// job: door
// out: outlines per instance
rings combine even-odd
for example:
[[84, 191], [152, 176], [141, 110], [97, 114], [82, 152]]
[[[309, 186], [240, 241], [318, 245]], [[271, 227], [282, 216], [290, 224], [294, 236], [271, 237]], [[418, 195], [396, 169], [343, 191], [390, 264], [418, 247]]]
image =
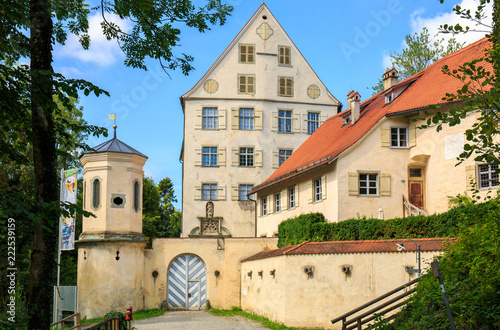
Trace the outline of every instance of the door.
[[169, 309], [198, 310], [204, 307], [206, 302], [206, 268], [202, 259], [195, 255], [189, 254], [185, 254], [175, 258], [169, 266], [167, 283], [168, 287], [167, 299]]
[[419, 208], [422, 209], [424, 208], [423, 197], [423, 181], [409, 181], [409, 186], [410, 184], [409, 191], [410, 189], [409, 198], [410, 203]]

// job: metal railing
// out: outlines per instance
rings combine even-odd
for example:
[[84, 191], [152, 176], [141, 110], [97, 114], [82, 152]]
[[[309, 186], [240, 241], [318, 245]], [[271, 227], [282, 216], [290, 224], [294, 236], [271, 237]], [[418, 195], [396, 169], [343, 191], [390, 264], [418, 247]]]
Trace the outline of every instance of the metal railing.
[[117, 317], [113, 317], [106, 319], [99, 323], [86, 329], [87, 330], [119, 330], [119, 318]]
[[64, 325], [64, 322], [74, 319], [74, 326], [73, 326], [69, 328], [65, 328], [68, 330], [72, 329], [76, 329], [80, 330], [81, 329], [81, 325], [80, 314], [81, 313], [77, 312], [73, 314], [58, 321], [51, 324], [50, 327], [52, 327], [61, 324], [61, 329], [65, 329]]
[[[376, 319], [380, 318], [386, 314], [404, 305], [407, 301], [407, 297], [414, 293], [417, 290], [414, 287], [393, 298], [378, 305], [364, 312], [362, 311], [384, 299], [389, 297], [409, 287], [418, 282], [421, 278], [417, 278], [371, 301], [332, 320], [332, 325], [342, 320], [342, 330], [349, 330], [356, 329], [361, 330], [363, 325]], [[394, 318], [396, 314], [391, 315], [391, 316], [384, 318], [384, 321], [388, 321]], [[371, 329], [373, 326], [366, 325], [365, 329]], [[355, 316], [353, 315], [361, 312], [361, 314]]]
[[403, 218], [407, 216], [416, 216], [421, 215], [428, 216], [428, 215], [425, 211], [410, 203], [408, 199], [407, 199], [405, 195], [402, 196], [403, 200]]

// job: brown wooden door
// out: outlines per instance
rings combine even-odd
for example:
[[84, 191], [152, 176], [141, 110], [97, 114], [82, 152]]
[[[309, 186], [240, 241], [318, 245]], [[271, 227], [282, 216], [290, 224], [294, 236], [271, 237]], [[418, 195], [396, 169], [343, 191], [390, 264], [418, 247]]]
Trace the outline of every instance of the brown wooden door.
[[409, 199], [410, 203], [417, 207], [421, 209], [423, 209], [424, 205], [423, 200], [423, 181], [411, 181], [409, 182], [410, 188]]

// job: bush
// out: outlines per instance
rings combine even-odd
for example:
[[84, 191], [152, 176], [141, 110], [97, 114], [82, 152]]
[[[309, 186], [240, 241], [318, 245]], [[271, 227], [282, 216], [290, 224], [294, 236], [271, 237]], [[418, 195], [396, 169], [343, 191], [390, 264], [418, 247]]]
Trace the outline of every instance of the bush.
[[307, 241], [331, 241], [354, 240], [365, 240], [432, 237], [455, 237], [460, 233], [461, 229], [475, 224], [485, 217], [494, 206], [495, 200], [480, 204], [470, 204], [457, 207], [444, 213], [428, 216], [416, 216], [404, 218], [396, 218], [388, 220], [370, 219], [363, 218], [359, 219], [351, 219], [335, 223], [327, 223], [323, 215], [319, 213], [310, 213], [286, 220], [279, 225], [279, 241], [278, 246], [282, 247]]
[[[455, 323], [457, 329], [500, 329], [500, 323], [500, 200], [496, 199], [492, 201], [487, 213], [482, 220], [467, 228], [463, 226], [455, 244], [451, 245], [440, 259], [440, 267]], [[393, 323], [382, 328], [391, 329], [449, 329], [450, 325], [438, 282], [430, 272], [423, 276], [417, 287], [417, 292], [403, 311], [398, 315]]]
[[122, 313], [118, 311], [110, 311], [112, 312], [108, 312], [104, 317], [104, 319], [108, 319], [114, 317], [118, 317], [119, 321], [119, 330], [127, 330], [127, 323], [125, 314]]

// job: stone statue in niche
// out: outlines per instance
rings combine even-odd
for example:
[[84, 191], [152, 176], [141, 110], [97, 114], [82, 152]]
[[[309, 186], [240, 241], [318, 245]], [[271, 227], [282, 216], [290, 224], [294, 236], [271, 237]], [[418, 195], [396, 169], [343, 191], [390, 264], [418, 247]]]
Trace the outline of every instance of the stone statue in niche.
[[214, 206], [213, 202], [209, 201], [206, 204], [206, 217], [209, 218], [213, 218], [214, 214]]

